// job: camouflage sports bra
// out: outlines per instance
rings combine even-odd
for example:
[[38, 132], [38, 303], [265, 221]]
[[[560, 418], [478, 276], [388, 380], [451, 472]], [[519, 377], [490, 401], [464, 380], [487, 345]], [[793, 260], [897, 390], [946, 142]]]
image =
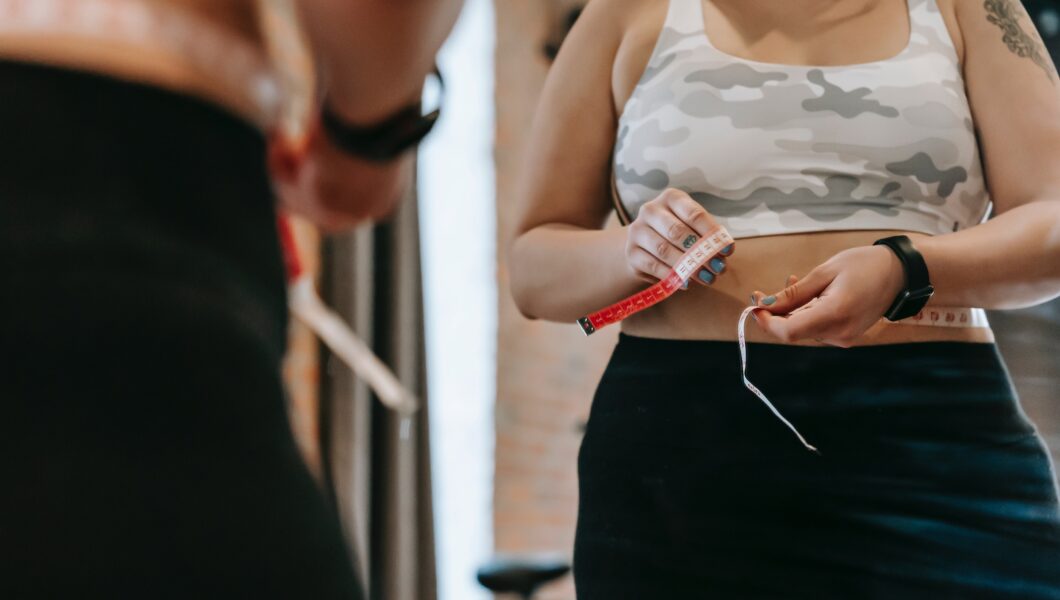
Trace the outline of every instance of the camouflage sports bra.
[[625, 222], [635, 217], [640, 207], [668, 187], [685, 190], [737, 238], [825, 230], [889, 229], [941, 234], [967, 228], [985, 220], [990, 207], [977, 141], [956, 53], [935, 0], [908, 0], [911, 28], [909, 43], [899, 54], [886, 60], [843, 66], [799, 66], [757, 62], [725, 54], [712, 45], [705, 32], [701, 0], [670, 0], [667, 18], [646, 69], [620, 116], [613, 163], [616, 207]]

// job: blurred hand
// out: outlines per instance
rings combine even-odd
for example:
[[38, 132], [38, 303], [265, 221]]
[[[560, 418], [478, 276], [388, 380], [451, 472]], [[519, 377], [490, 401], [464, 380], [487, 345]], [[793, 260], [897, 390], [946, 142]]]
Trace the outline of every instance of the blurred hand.
[[[635, 277], [654, 283], [664, 278], [685, 252], [717, 226], [716, 221], [704, 208], [683, 191], [668, 188], [656, 198], [646, 203], [640, 208], [637, 218], [628, 227], [626, 251], [629, 266]], [[726, 269], [724, 256], [733, 254], [735, 245], [731, 244], [721, 251], [722, 256], [713, 258], [691, 278], [702, 285], [711, 285]]]
[[281, 207], [288, 212], [304, 218], [315, 224], [325, 234], [337, 233], [351, 229], [366, 222], [385, 218], [395, 211], [407, 187], [412, 181], [415, 153], [411, 151], [392, 161], [381, 163], [350, 156], [331, 143], [317, 122], [309, 133], [301, 149], [293, 143], [277, 139], [271, 142], [269, 152], [269, 165]]
[[793, 275], [784, 289], [768, 296], [758, 290], [753, 293], [755, 304], [762, 308], [751, 312], [761, 329], [785, 342], [790, 343], [805, 339], [813, 339], [827, 344], [845, 348], [881, 319], [905, 284], [905, 274], [901, 262], [891, 250], [884, 246], [862, 246], [844, 250], [812, 270], [800, 280]]

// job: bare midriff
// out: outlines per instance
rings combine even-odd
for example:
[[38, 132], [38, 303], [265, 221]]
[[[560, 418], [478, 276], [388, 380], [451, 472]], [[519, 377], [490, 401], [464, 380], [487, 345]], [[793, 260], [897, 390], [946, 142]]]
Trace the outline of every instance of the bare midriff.
[[[907, 234], [914, 244], [929, 236], [916, 232], [880, 230], [834, 231], [777, 235], [736, 239], [734, 253], [725, 259], [725, 271], [708, 288], [691, 282], [688, 290], [679, 292], [661, 304], [632, 316], [622, 323], [622, 331], [630, 335], [657, 338], [717, 340], [733, 341], [737, 339], [737, 323], [742, 310], [751, 304], [750, 295], [755, 289], [769, 295], [784, 289], [788, 276], [793, 274], [801, 278], [814, 268], [838, 253], [852, 247], [871, 245], [875, 240], [892, 235]], [[993, 332], [988, 328], [958, 328], [892, 323], [882, 320], [852, 342], [853, 346], [929, 341], [994, 342]], [[752, 321], [746, 328], [747, 342], [783, 343], [761, 330]], [[794, 342], [798, 345], [820, 346], [827, 345], [811, 340]], [[930, 300], [926, 307], [936, 306]]]
[[[101, 37], [91, 39], [35, 32], [31, 34], [0, 34], [0, 58], [41, 63], [89, 71], [196, 95], [224, 106], [252, 120], [258, 111], [246, 94], [235, 93], [231, 86], [208, 73], [194, 67], [187, 58], [147, 39], [133, 45], [125, 41], [112, 41]], [[260, 51], [262, 46], [254, 0], [142, 0], [147, 7], [158, 9], [176, 9], [217, 26], [226, 33]]]

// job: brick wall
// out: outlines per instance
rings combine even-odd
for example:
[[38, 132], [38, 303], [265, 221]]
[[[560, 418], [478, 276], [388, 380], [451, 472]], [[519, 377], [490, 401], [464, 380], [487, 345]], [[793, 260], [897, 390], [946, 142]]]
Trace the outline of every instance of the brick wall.
[[[587, 416], [592, 395], [614, 343], [615, 331], [606, 331], [586, 339], [575, 324], [557, 324], [525, 320], [517, 311], [510, 296], [505, 252], [514, 225], [513, 188], [521, 165], [530, 122], [549, 63], [541, 50], [566, 13], [566, 0], [504, 0], [495, 3], [497, 19], [496, 78], [496, 175], [497, 179], [499, 320], [494, 511], [495, 549], [499, 552], [558, 552], [570, 558], [576, 519], [577, 497], [576, 460], [581, 437], [580, 426]], [[541, 599], [574, 599], [573, 587], [570, 576], [540, 592]]]

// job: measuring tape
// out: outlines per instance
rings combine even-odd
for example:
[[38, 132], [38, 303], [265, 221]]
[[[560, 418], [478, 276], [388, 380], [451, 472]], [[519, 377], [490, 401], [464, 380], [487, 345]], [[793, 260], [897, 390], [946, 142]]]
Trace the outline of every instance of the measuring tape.
[[[921, 311], [916, 315], [894, 322], [882, 318], [885, 323], [900, 325], [919, 325], [953, 327], [988, 327], [984, 310], [976, 308], [935, 307]], [[818, 450], [808, 442], [795, 426], [780, 413], [759, 388], [749, 381], [746, 374], [747, 364], [747, 352], [745, 334], [746, 319], [753, 311], [762, 307], [753, 305], [745, 308], [739, 317], [737, 334], [741, 360], [741, 374], [745, 387], [758, 397], [771, 411], [779, 419], [793, 432], [806, 449], [819, 454]], [[788, 314], [793, 314], [812, 305], [815, 299]]]
[[[580, 319], [576, 322], [587, 336], [606, 326], [619, 322], [666, 299], [682, 288], [689, 279], [713, 257], [734, 241], [726, 229], [719, 225], [707, 236], [700, 240], [682, 256], [665, 278], [645, 290]], [[923, 309], [915, 315], [893, 322], [881, 317], [884, 324], [937, 326], [948, 327], [989, 327], [985, 311], [980, 308], [946, 307], [931, 307]], [[794, 314], [813, 305], [817, 301], [816, 297], [789, 314]]]
[[931, 307], [923, 309], [915, 315], [898, 321], [891, 321], [883, 319], [884, 323], [895, 325], [919, 325], [949, 327], [989, 327], [985, 310], [978, 308]]
[[[645, 290], [586, 317], [579, 319], [578, 323], [586, 335], [590, 335], [600, 328], [618, 322], [667, 298], [683, 287], [689, 278], [722, 249], [735, 241], [723, 227], [719, 225], [711, 234], [700, 240], [680, 258], [677, 264], [664, 279]], [[897, 325], [917, 325], [951, 327], [988, 327], [985, 311], [979, 308], [945, 307], [929, 307], [908, 318], [893, 322], [881, 317], [882, 322]], [[807, 450], [820, 454], [816, 447], [810, 444], [794, 425], [781, 414], [760, 389], [747, 378], [747, 354], [745, 330], [747, 317], [755, 310], [763, 307], [753, 305], [745, 308], [739, 318], [737, 332], [741, 361], [741, 374], [745, 387], [761, 400], [779, 420], [789, 428]], [[819, 299], [815, 298], [788, 314], [794, 314], [813, 305]]]
[[282, 214], [278, 218], [278, 228], [288, 280], [288, 300], [291, 313], [319, 337], [333, 353], [373, 390], [381, 403], [401, 416], [400, 433], [402, 439], [409, 439], [410, 417], [420, 409], [420, 403], [415, 394], [402, 384], [392, 370], [372, 352], [371, 348], [357, 336], [345, 321], [321, 300], [315, 288], [312, 275], [305, 271], [298, 255], [298, 248], [289, 218]]
[[[891, 321], [881, 316], [880, 322], [889, 325], [914, 325], [944, 327], [989, 327], [984, 309], [976, 308], [949, 307], [932, 307], [923, 309], [916, 314], [898, 321]], [[813, 306], [820, 299], [816, 297], [787, 314], [790, 316]]]
[[[118, 43], [179, 56], [192, 69], [211, 76], [212, 83], [225, 88], [253, 107], [255, 123], [269, 134], [269, 168], [297, 170], [305, 159], [308, 137], [314, 133], [308, 124], [313, 108], [315, 74], [305, 40], [298, 27], [293, 0], [258, 0], [265, 52], [246, 39], [192, 13], [171, 6], [138, 0], [0, 0], [0, 36], [62, 36], [111, 44]], [[291, 226], [286, 216], [279, 216], [278, 226], [288, 278], [289, 310], [308, 327], [373, 390], [383, 404], [401, 415], [401, 437], [408, 440], [411, 416], [421, 407], [418, 399], [318, 295], [310, 274], [303, 270]]]
[[718, 226], [686, 252], [665, 278], [645, 290], [578, 320], [579, 325], [587, 336], [606, 326], [620, 321], [636, 313], [652, 306], [671, 296], [684, 286], [688, 279], [724, 248], [735, 241], [724, 227]]

